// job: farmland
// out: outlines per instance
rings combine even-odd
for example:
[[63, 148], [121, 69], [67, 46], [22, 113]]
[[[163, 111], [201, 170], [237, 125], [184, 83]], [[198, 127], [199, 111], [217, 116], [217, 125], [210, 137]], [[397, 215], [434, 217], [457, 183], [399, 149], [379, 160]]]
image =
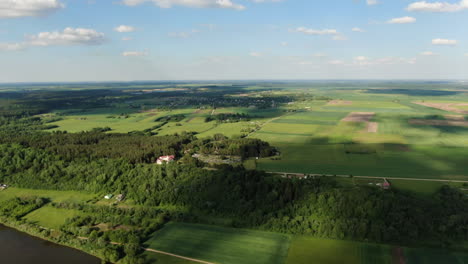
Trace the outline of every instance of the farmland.
[[217, 263], [224, 263], [228, 264], [241, 263], [284, 263], [287, 253], [289, 242], [289, 237], [285, 235], [247, 230], [243, 230], [211, 226], [176, 223], [171, 223], [156, 233], [153, 238], [146, 242], [148, 247], [189, 257]]
[[[90, 85], [64, 88], [36, 87], [22, 93], [12, 92], [12, 88], [4, 88], [5, 99], [0, 100], [1, 119], [0, 188], [0, 217], [3, 221], [50, 240], [82, 249], [112, 263], [194, 263], [198, 260], [213, 263], [402, 263], [434, 263], [443, 259], [450, 263], [463, 263], [466, 258], [466, 197], [468, 193], [468, 131], [464, 102], [468, 101], [468, 87], [462, 83], [370, 82], [203, 83], [125, 84], [111, 89]], [[154, 161], [165, 155], [174, 155], [176, 161], [158, 165]], [[384, 177], [391, 185], [390, 190], [382, 187]], [[429, 246], [451, 250], [417, 249]], [[123, 201], [115, 199], [118, 194], [124, 194]], [[142, 247], [156, 251], [142, 251]]]

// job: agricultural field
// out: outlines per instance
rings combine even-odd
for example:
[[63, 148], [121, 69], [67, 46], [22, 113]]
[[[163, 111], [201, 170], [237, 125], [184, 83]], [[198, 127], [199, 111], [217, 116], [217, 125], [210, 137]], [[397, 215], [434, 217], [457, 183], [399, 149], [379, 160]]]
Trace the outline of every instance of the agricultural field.
[[389, 264], [399, 263], [416, 264], [436, 264], [440, 263], [453, 264], [462, 264], [467, 262], [468, 254], [464, 253], [451, 252], [435, 249], [426, 249], [404, 248], [393, 246], [348, 241], [325, 239], [299, 236], [292, 239], [290, 246], [286, 264], [339, 264], [343, 263], [356, 264], [372, 264], [376, 263]]
[[[61, 131], [76, 132], [108, 127], [108, 133], [125, 133], [135, 131], [145, 131], [160, 135], [170, 135], [183, 132], [193, 132], [200, 138], [211, 137], [217, 133], [230, 137], [244, 137], [261, 139], [278, 148], [280, 157], [260, 159], [248, 167], [269, 171], [339, 174], [391, 177], [441, 178], [446, 179], [468, 179], [468, 169], [465, 165], [468, 154], [468, 119], [464, 111], [468, 97], [468, 89], [461, 84], [366, 82], [311, 82], [309, 83], [247, 84], [243, 85], [217, 84], [198, 86], [194, 84], [162, 85], [131, 85], [109, 97], [107, 106], [89, 109], [57, 110], [51, 112], [54, 118], [49, 131]], [[250, 117], [248, 121], [207, 121], [207, 118], [223, 114], [244, 114]], [[180, 116], [175, 120], [170, 120], [175, 116]]]
[[289, 244], [289, 238], [287, 235], [249, 230], [244, 230], [220, 227], [195, 224], [177, 223], [169, 223], [161, 230], [157, 231], [151, 239], [146, 242], [147, 247], [184, 256], [211, 262], [231, 264], [243, 263], [247, 264], [251, 263], [262, 264], [283, 264], [286, 257]]

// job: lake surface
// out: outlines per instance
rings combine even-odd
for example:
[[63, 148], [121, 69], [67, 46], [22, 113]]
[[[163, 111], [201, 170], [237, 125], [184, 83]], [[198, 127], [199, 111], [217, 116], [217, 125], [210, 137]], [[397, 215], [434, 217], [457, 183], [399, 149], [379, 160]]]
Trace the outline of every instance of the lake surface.
[[58, 245], [26, 234], [4, 226], [0, 224], [0, 263], [3, 264], [80, 264], [101, 264], [100, 260], [97, 258], [80, 251], [70, 248]]

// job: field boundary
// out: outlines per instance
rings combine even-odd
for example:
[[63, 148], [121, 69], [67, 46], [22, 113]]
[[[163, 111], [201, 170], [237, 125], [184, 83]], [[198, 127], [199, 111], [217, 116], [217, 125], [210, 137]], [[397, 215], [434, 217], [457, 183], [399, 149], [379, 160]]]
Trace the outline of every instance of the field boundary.
[[166, 252], [153, 249], [149, 248], [143, 248], [145, 251], [162, 254], [178, 258], [195, 262], [206, 264], [215, 264], [215, 263], [191, 258], [178, 255]]
[[440, 179], [436, 179], [414, 178], [408, 178], [396, 177], [364, 176], [339, 175], [329, 174], [316, 174], [304, 173], [282, 172], [267, 172], [265, 173], [272, 174], [278, 174], [286, 176], [289, 175], [302, 178], [305, 176], [318, 177], [331, 177], [352, 178], [377, 179], [381, 179], [400, 180], [418, 181], [439, 182], [443, 182], [464, 183], [468, 183], [468, 180], [462, 180]]

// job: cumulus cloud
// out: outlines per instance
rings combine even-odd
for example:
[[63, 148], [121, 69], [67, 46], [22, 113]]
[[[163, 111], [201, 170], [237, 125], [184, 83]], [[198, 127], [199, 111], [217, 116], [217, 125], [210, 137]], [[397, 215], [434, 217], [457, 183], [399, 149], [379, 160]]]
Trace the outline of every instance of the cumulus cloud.
[[28, 36], [27, 44], [34, 46], [49, 46], [60, 45], [64, 46], [71, 45], [97, 45], [101, 44], [105, 41], [104, 34], [93, 29], [77, 28], [73, 28], [69, 27], [60, 32], [59, 31], [49, 32], [42, 32], [36, 35]]
[[468, 9], [468, 0], [463, 0], [457, 3], [439, 2], [431, 2], [421, 1], [410, 4], [407, 8], [408, 11], [430, 12], [456, 12], [461, 11], [465, 9]]
[[370, 6], [374, 5], [377, 5], [379, 2], [376, 0], [366, 0], [367, 5], [372, 5]]
[[121, 33], [127, 33], [136, 31], [136, 28], [135, 28], [131, 26], [125, 25], [121, 25], [119, 26], [114, 28], [114, 31]]
[[404, 24], [415, 23], [416, 21], [417, 20], [413, 17], [405, 16], [406, 17], [394, 18], [386, 22], [389, 24]]
[[145, 51], [144, 52], [140, 51], [126, 51], [121, 54], [121, 55], [125, 57], [143, 57], [149, 55], [149, 53]]
[[243, 5], [237, 4], [229, 0], [123, 0], [122, 3], [128, 6], [134, 6], [145, 3], [152, 3], [157, 6], [161, 8], [170, 8], [174, 6], [183, 6], [193, 8], [223, 8], [227, 9], [242, 10], [246, 8]]
[[290, 44], [287, 42], [281, 42], [280, 45], [283, 46], [287, 46]]
[[437, 54], [431, 51], [423, 51], [425, 52], [421, 52], [420, 55], [423, 56], [433, 56], [437, 55]]
[[311, 35], [337, 35], [340, 33], [335, 29], [323, 29], [321, 30], [311, 29], [304, 27], [299, 27], [291, 31]]
[[335, 29], [322, 29], [320, 30], [303, 27], [298, 27], [298, 28], [290, 30], [291, 32], [295, 32], [304, 34], [309, 35], [328, 35], [332, 36], [332, 39], [335, 40], [346, 40], [347, 38]]
[[122, 41], [129, 41], [133, 39], [130, 37], [124, 37], [123, 36]]
[[361, 32], [361, 33], [366, 31], [358, 27], [355, 27], [351, 29], [353, 30], [351, 31], [356, 32]]
[[352, 65], [359, 66], [383, 65], [406, 64], [415, 64], [416, 62], [416, 58], [391, 57], [386, 57], [377, 59], [373, 59], [365, 56], [358, 56], [354, 58]]
[[66, 6], [57, 0], [0, 0], [0, 18], [11, 18], [33, 16], [39, 16], [46, 15], [52, 12], [56, 11], [65, 7]]
[[443, 39], [437, 38], [439, 39], [433, 39], [432, 42], [433, 45], [444, 45], [453, 46], [458, 44], [458, 41], [456, 40], [447, 39]]

